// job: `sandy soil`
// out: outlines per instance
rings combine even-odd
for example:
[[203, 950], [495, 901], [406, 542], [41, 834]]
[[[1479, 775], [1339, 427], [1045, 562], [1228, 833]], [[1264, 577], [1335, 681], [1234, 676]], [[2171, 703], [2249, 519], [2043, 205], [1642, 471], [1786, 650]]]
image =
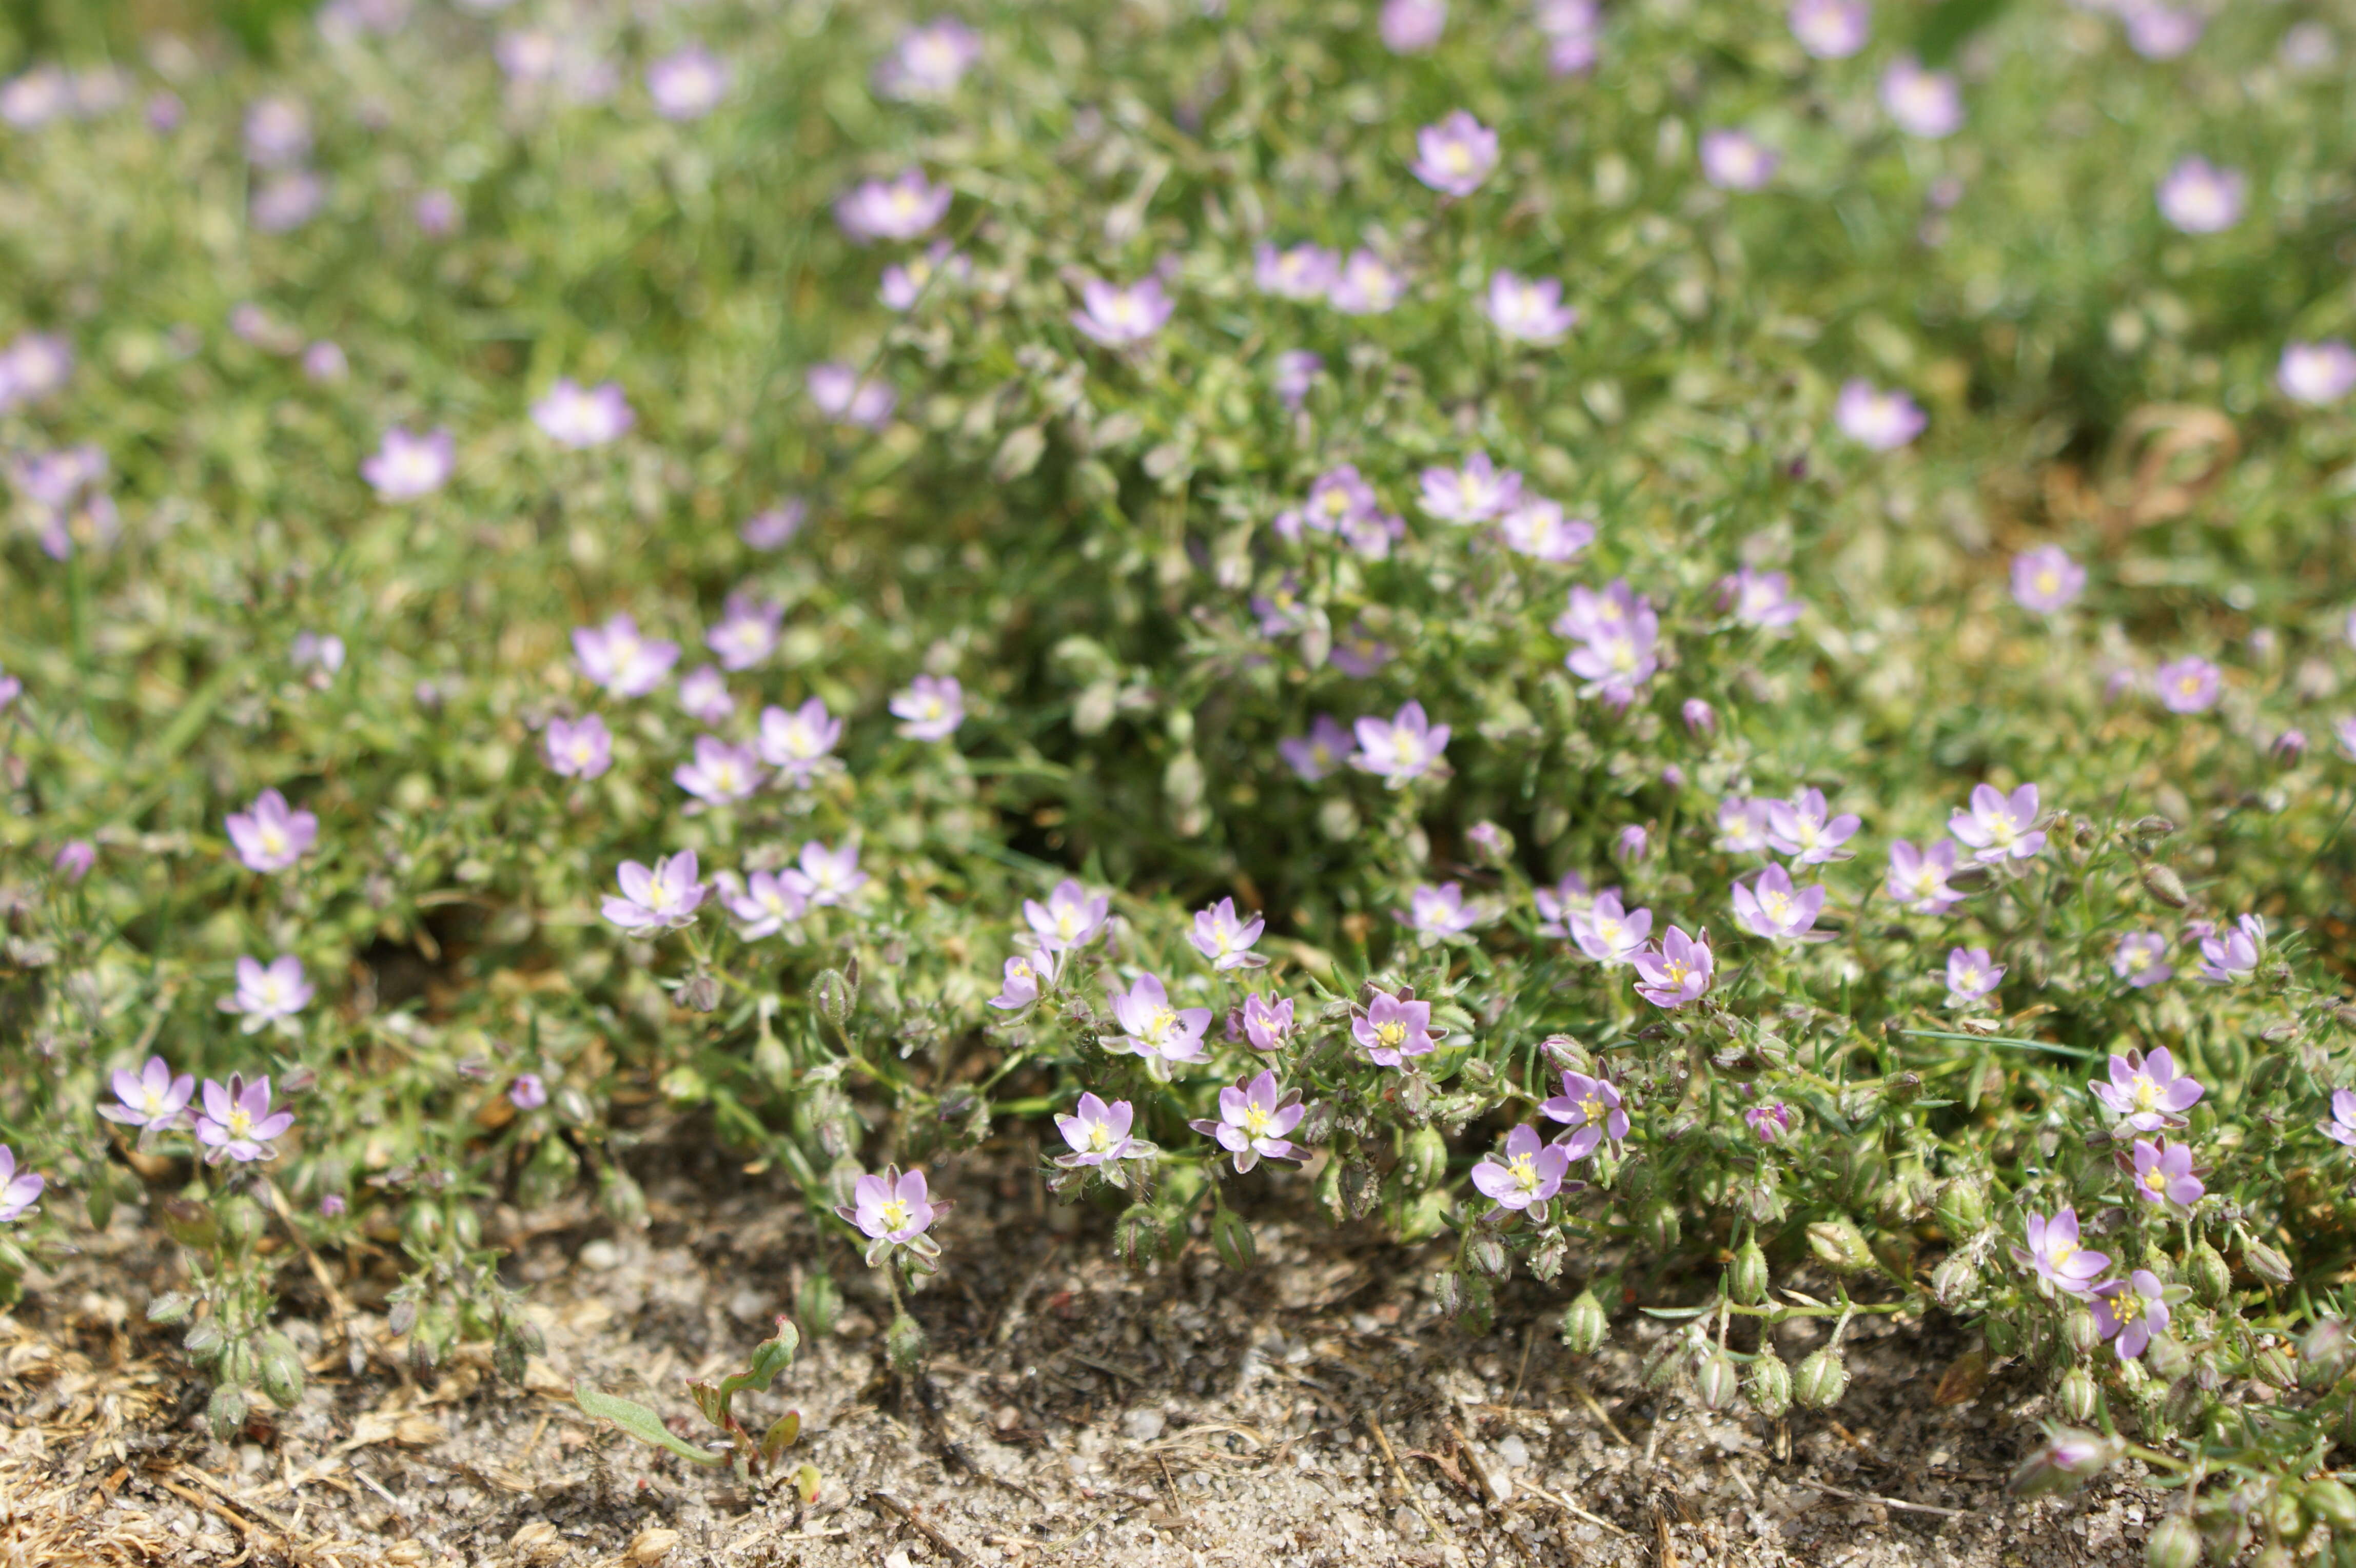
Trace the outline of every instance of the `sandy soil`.
[[[581, 1209], [507, 1220], [549, 1348], [520, 1392], [496, 1381], [482, 1353], [462, 1352], [421, 1387], [370, 1304], [391, 1278], [340, 1281], [355, 1308], [339, 1325], [316, 1289], [287, 1325], [316, 1369], [300, 1406], [217, 1444], [166, 1339], [139, 1316], [172, 1265], [115, 1230], [45, 1277], [0, 1335], [0, 1564], [154, 1563], [843, 1564], [1601, 1564], [2010, 1567], [2135, 1563], [2158, 1498], [2120, 1477], [2072, 1499], [2013, 1503], [2001, 1478], [2036, 1436], [2043, 1399], [2016, 1368], [1959, 1406], [1934, 1406], [1932, 1389], [1965, 1342], [1953, 1324], [1864, 1324], [1851, 1333], [1853, 1387], [1839, 1407], [1776, 1423], [1642, 1391], [1636, 1371], [1658, 1326], [1630, 1313], [1595, 1357], [1570, 1358], [1553, 1336], [1563, 1297], [1524, 1282], [1503, 1294], [1495, 1333], [1477, 1341], [1439, 1320], [1428, 1283], [1445, 1251], [1389, 1247], [1367, 1233], [1258, 1221], [1261, 1261], [1248, 1276], [1226, 1271], [1199, 1239], [1178, 1260], [1130, 1273], [1110, 1261], [1107, 1219], [1046, 1200], [1019, 1157], [937, 1165], [937, 1187], [956, 1197], [945, 1274], [911, 1304], [933, 1343], [926, 1376], [894, 1378], [882, 1350], [888, 1305], [852, 1259], [837, 1260], [850, 1311], [767, 1394], [739, 1403], [764, 1423], [792, 1404], [826, 1484], [814, 1506], [635, 1444], [572, 1405], [575, 1376], [693, 1420], [684, 1379], [722, 1373], [767, 1330], [818, 1244], [798, 1204], [765, 1178], [654, 1154], [649, 1226], [626, 1233]], [[1269, 1213], [1303, 1214], [1305, 1190], [1272, 1196]], [[1814, 1325], [1795, 1325], [1786, 1359], [1804, 1353]]]

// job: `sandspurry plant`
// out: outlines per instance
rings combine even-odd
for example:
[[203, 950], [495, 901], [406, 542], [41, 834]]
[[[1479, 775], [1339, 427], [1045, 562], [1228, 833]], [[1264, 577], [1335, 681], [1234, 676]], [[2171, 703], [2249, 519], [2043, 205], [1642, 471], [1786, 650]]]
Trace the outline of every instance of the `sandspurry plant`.
[[[531, 1338], [484, 1236], [581, 1193], [628, 1228], [678, 1135], [719, 1145], [797, 1226], [806, 1317], [877, 1239], [883, 1297], [945, 1226], [892, 1158], [948, 1184], [1035, 1138], [1055, 1195], [1111, 1199], [1067, 1241], [1140, 1260], [1202, 1240], [1242, 1268], [1261, 1212], [1330, 1215], [1439, 1255], [1431, 1301], [1476, 1330], [1558, 1289], [1569, 1350], [1593, 1351], [1629, 1303], [1687, 1316], [1655, 1392], [1773, 1415], [1840, 1399], [1847, 1326], [1944, 1311], [1976, 1365], [2039, 1385], [2062, 1419], [2022, 1485], [2060, 1488], [2131, 1451], [2220, 1539], [2294, 1549], [2356, 1390], [2342, 1359], [2356, 1106], [2336, 920], [2356, 854], [2348, 336], [2328, 221], [2352, 156], [2337, 19], [2265, 7], [1755, 5], [1175, 5], [1119, 22], [1063, 0], [899, 16], [727, 1], [611, 14], [343, 1], [261, 63], [209, 52], [201, 73], [27, 66], [0, 90], [14, 314], [0, 329], [8, 598], [0, 738], [15, 817], [0, 1133], [48, 1186], [6, 1244], [112, 1261], [134, 1223], [180, 1242], [179, 1321], [220, 1433], [299, 1390], [302, 1358], [274, 1326], [280, 1280], [352, 1277], [422, 1377], [470, 1338], [516, 1376]], [[947, 1313], [912, 1297], [884, 1337], [904, 1369]], [[1804, 1316], [1829, 1330], [1789, 1369], [1771, 1332]], [[766, 1454], [711, 1392], [731, 1461]]]

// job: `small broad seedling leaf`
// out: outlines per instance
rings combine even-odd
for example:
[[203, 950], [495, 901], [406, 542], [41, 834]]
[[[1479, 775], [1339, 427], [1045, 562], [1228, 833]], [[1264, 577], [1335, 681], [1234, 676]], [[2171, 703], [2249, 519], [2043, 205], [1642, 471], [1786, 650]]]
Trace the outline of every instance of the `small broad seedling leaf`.
[[797, 1441], [800, 1432], [801, 1417], [799, 1411], [788, 1411], [770, 1427], [761, 1441], [760, 1451], [765, 1461], [774, 1462], [784, 1450]]
[[574, 1393], [576, 1403], [585, 1413], [613, 1422], [631, 1436], [699, 1464], [716, 1466], [728, 1463], [728, 1455], [710, 1453], [682, 1440], [670, 1432], [655, 1412], [637, 1402], [599, 1391], [585, 1383], [576, 1383]]

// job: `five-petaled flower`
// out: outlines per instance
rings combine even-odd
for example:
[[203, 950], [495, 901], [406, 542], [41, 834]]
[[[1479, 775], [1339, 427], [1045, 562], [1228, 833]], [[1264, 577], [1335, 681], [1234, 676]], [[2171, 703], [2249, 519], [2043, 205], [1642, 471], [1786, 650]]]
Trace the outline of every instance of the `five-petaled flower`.
[[2139, 1358], [2154, 1336], [2167, 1331], [2171, 1319], [2162, 1283], [2152, 1271], [2136, 1269], [2125, 1281], [2109, 1281], [2094, 1291], [2093, 1309], [2100, 1337], [2112, 1341], [2121, 1359]]
[[318, 818], [311, 811], [292, 810], [283, 795], [274, 788], [262, 790], [247, 811], [229, 814], [225, 826], [239, 860], [250, 869], [265, 875], [282, 871], [298, 863], [317, 842]]
[[831, 715], [822, 699], [812, 696], [793, 711], [772, 705], [761, 712], [756, 745], [763, 760], [779, 770], [780, 779], [797, 788], [807, 787], [819, 773], [836, 764], [830, 755], [844, 733], [841, 720]]
[[2208, 983], [2222, 985], [2243, 983], [2253, 977], [2265, 950], [2267, 933], [2264, 918], [2254, 914], [2243, 914], [2230, 931], [2204, 938], [2200, 944], [2203, 961], [2199, 976]]
[[1219, 972], [1262, 965], [1268, 960], [1251, 950], [1265, 929], [1265, 918], [1256, 915], [1247, 921], [1237, 915], [1232, 898], [1223, 898], [1218, 904], [1194, 913], [1188, 940]]
[[2092, 1283], [2110, 1263], [2108, 1254], [2081, 1249], [2079, 1221], [2073, 1208], [2065, 1207], [2050, 1218], [2031, 1214], [2026, 1220], [2027, 1249], [2013, 1247], [2010, 1253], [2020, 1267], [2030, 1270], [2040, 1283], [2061, 1293], [2082, 1297], [2089, 1294]]
[[865, 1259], [871, 1266], [882, 1262], [896, 1249], [905, 1249], [914, 1257], [916, 1268], [926, 1269], [938, 1253], [938, 1244], [926, 1232], [947, 1205], [931, 1203], [925, 1173], [915, 1169], [903, 1173], [895, 1166], [887, 1166], [882, 1174], [862, 1174], [853, 1182], [853, 1202], [837, 1208], [838, 1215], [871, 1239]]
[[1709, 991], [1714, 971], [1714, 959], [1706, 929], [1689, 937], [1680, 927], [1670, 925], [1660, 942], [1635, 954], [1633, 961], [1641, 978], [1636, 989], [1641, 996], [1667, 1011], [1678, 1009], [1700, 1000]]
[[632, 428], [636, 418], [619, 384], [608, 381], [592, 389], [561, 377], [544, 397], [532, 405], [530, 413], [535, 424], [558, 446], [568, 449], [585, 449], [610, 443]]
[[1515, 1126], [1508, 1133], [1502, 1155], [1491, 1155], [1475, 1165], [1470, 1176], [1474, 1187], [1502, 1211], [1520, 1212], [1552, 1197], [1564, 1187], [1564, 1176], [1573, 1157], [1567, 1145], [1544, 1144], [1537, 1128], [1526, 1123]]
[[2188, 1074], [2179, 1073], [2171, 1051], [2163, 1046], [2145, 1056], [2136, 1051], [2109, 1057], [2107, 1083], [2098, 1079], [2089, 1085], [2094, 1099], [2136, 1131], [2148, 1133], [2183, 1124], [2181, 1113], [2203, 1098], [2204, 1087]]
[[1477, 904], [1466, 906], [1460, 883], [1452, 882], [1437, 886], [1420, 885], [1411, 891], [1408, 909], [1395, 911], [1395, 917], [1428, 943], [1466, 933], [1485, 920], [1487, 913]]
[[1518, 503], [1523, 476], [1512, 470], [1499, 470], [1486, 452], [1476, 452], [1458, 468], [1435, 467], [1424, 469], [1419, 478], [1423, 509], [1435, 518], [1458, 524], [1469, 524], [1496, 518]]
[[1250, 1172], [1262, 1158], [1299, 1161], [1309, 1152], [1286, 1139], [1305, 1114], [1299, 1090], [1280, 1091], [1274, 1070], [1268, 1069], [1219, 1090], [1219, 1117], [1189, 1121], [1192, 1129], [1212, 1138], [1233, 1155], [1234, 1169], [1239, 1174]]
[[1788, 872], [1781, 865], [1770, 865], [1749, 885], [1737, 881], [1731, 885], [1731, 896], [1737, 921], [1746, 931], [1773, 940], [1790, 940], [1808, 935], [1827, 895], [1821, 885], [1795, 891]]
[[1565, 1069], [1561, 1075], [1562, 1094], [1542, 1101], [1537, 1109], [1548, 1119], [1569, 1124], [1569, 1131], [1558, 1140], [1571, 1160], [1586, 1158], [1607, 1138], [1616, 1144], [1626, 1137], [1630, 1125], [1620, 1090], [1604, 1079]]
[[1284, 737], [1278, 744], [1279, 754], [1296, 777], [1308, 783], [1318, 782], [1352, 756], [1353, 743], [1351, 736], [1332, 714], [1320, 713], [1306, 735]]
[[964, 721], [965, 710], [962, 686], [955, 677], [935, 677], [919, 673], [908, 687], [894, 696], [889, 704], [890, 713], [903, 721], [899, 732], [911, 738], [930, 741], [946, 740], [952, 736]]
[[1559, 342], [1580, 321], [1580, 310], [1562, 302], [1563, 284], [1555, 278], [1529, 279], [1502, 269], [1494, 273], [1480, 308], [1498, 332], [1506, 340], [1543, 346]]
[[2157, 931], [2139, 931], [2123, 935], [2115, 945], [2111, 961], [2114, 972], [2134, 988], [2143, 989], [2173, 977], [2174, 966], [2167, 961], [2168, 940]]
[[693, 759], [674, 768], [673, 780], [684, 790], [711, 805], [727, 805], [750, 798], [763, 779], [760, 759], [752, 746], [727, 742], [708, 735], [696, 737]]
[[2017, 603], [2034, 613], [2048, 616], [2057, 615], [2078, 598], [2087, 584], [2086, 570], [2058, 547], [2047, 544], [2015, 556], [2010, 570], [2011, 591]]
[[1077, 331], [1107, 347], [1127, 347], [1154, 336], [1168, 322], [1176, 306], [1158, 278], [1150, 276], [1125, 287], [1095, 278], [1086, 279], [1081, 285], [1082, 307], [1069, 317]]
[[2134, 1139], [2130, 1156], [2134, 1188], [2139, 1199], [2155, 1204], [2171, 1203], [2189, 1210], [2203, 1197], [2206, 1188], [2193, 1169], [2191, 1147], [2182, 1144], [2172, 1144], [2163, 1137], [2156, 1143], [2147, 1139]]
[[440, 427], [421, 435], [395, 425], [385, 432], [378, 450], [360, 462], [361, 476], [383, 500], [409, 501], [437, 491], [447, 482], [455, 468], [455, 442], [451, 432]]
[[543, 751], [552, 770], [562, 777], [594, 779], [609, 769], [612, 758], [612, 740], [609, 729], [599, 715], [592, 714], [573, 721], [561, 716], [552, 718], [543, 736]]
[[2155, 686], [2162, 705], [2173, 714], [2192, 714], [2205, 712], [2216, 703], [2222, 681], [2222, 671], [2216, 665], [2197, 656], [2190, 656], [2161, 664], [2155, 673]]
[[2337, 1089], [2330, 1094], [2330, 1117], [2318, 1124], [2319, 1130], [2326, 1136], [2347, 1146], [2356, 1147], [2356, 1092], [2346, 1089]]
[[1209, 1007], [1173, 1008], [1161, 978], [1150, 972], [1140, 974], [1126, 992], [1113, 991], [1108, 993], [1116, 1022], [1123, 1032], [1108, 1048], [1131, 1051], [1146, 1059], [1150, 1070], [1165, 1075], [1171, 1063], [1203, 1061], [1207, 1054], [1203, 1038], [1213, 1015]]
[[1976, 860], [1992, 865], [2008, 859], [2031, 859], [2044, 850], [2048, 834], [2033, 827], [2039, 812], [2039, 789], [2033, 784], [2023, 784], [2008, 796], [1985, 782], [1973, 788], [1967, 810], [1959, 809], [1951, 813], [1950, 832], [1974, 851]]
[[646, 695], [661, 685], [680, 655], [677, 643], [643, 638], [633, 616], [618, 612], [600, 627], [576, 628], [571, 639], [583, 674], [616, 697], [632, 698]]
[[1874, 451], [1889, 451], [1905, 446], [1921, 435], [1927, 424], [1927, 415], [1905, 392], [1881, 390], [1860, 378], [1845, 381], [1837, 400], [1835, 413], [1837, 424], [1847, 437]]
[[1458, 108], [1435, 124], [1421, 127], [1417, 136], [1418, 156], [1409, 169], [1423, 184], [1451, 197], [1468, 197], [1482, 185], [1499, 161], [1498, 134], [1482, 125], [1469, 112]]
[[1001, 994], [989, 1000], [989, 1005], [1001, 1011], [1020, 1012], [1033, 1004], [1044, 990], [1053, 985], [1061, 973], [1064, 950], [1044, 946], [1033, 953], [1013, 955], [1005, 960]]
[[1947, 988], [1946, 1003], [1951, 1008], [1975, 1005], [1994, 992], [2006, 972], [2006, 966], [1993, 963], [1987, 948], [1951, 948], [1947, 960], [1944, 977]]
[[46, 1178], [41, 1173], [19, 1169], [15, 1153], [9, 1145], [0, 1144], [0, 1223], [13, 1222], [31, 1211], [46, 1186]]
[[755, 940], [777, 934], [804, 917], [810, 902], [806, 895], [794, 884], [792, 872], [781, 874], [755, 870], [739, 880], [723, 872], [720, 877], [723, 902], [741, 923], [740, 934], [744, 940]]
[[1608, 968], [1633, 963], [1650, 935], [1653, 918], [1650, 908], [1625, 909], [1616, 888], [1597, 895], [1589, 906], [1568, 914], [1568, 931], [1584, 954]]
[[1403, 1068], [1406, 1058], [1430, 1053], [1436, 1048], [1436, 1032], [1430, 1028], [1431, 1006], [1427, 1002], [1378, 992], [1370, 1001], [1365, 1012], [1353, 1017], [1352, 1035], [1373, 1062], [1385, 1067]]
[[1913, 913], [1942, 915], [1965, 897], [1948, 883], [1955, 868], [1955, 846], [1944, 839], [1921, 851], [1909, 841], [1901, 839], [1890, 844], [1887, 891]]
[[1254, 1049], [1268, 1052], [1278, 1050], [1291, 1037], [1295, 1027], [1294, 1004], [1291, 998], [1286, 997], [1272, 1004], [1257, 993], [1247, 997], [1243, 1011], [1243, 1024], [1246, 1038]]
[[1055, 1120], [1071, 1152], [1055, 1157], [1054, 1163], [1066, 1168], [1101, 1165], [1126, 1158], [1136, 1141], [1130, 1133], [1135, 1111], [1130, 1101], [1121, 1101], [1108, 1104], [1092, 1092], [1082, 1092], [1073, 1115], [1056, 1114]]
[[870, 880], [869, 875], [859, 867], [860, 848], [855, 837], [832, 849], [818, 839], [804, 842], [796, 866], [783, 873], [784, 879], [813, 908], [847, 906]]
[[2246, 177], [2237, 171], [2222, 168], [2198, 156], [2189, 156], [2175, 165], [2157, 188], [2156, 202], [2163, 219], [2178, 230], [2192, 236], [2216, 233], [2233, 227], [2243, 215], [2247, 186]]
[[659, 859], [651, 869], [637, 861], [624, 861], [616, 875], [622, 896], [605, 897], [601, 909], [605, 919], [626, 929], [670, 929], [691, 924], [709, 887], [697, 880], [697, 854], [690, 851]]
[[2337, 403], [2356, 390], [2356, 348], [2344, 339], [2329, 339], [2318, 342], [2293, 342], [2286, 345], [2277, 369], [2276, 384], [2286, 396], [2303, 403], [2318, 406]]
[[731, 594], [724, 602], [723, 618], [707, 633], [705, 640], [723, 669], [733, 672], [750, 669], [767, 657], [778, 645], [784, 606], [742, 592]]
[[1105, 931], [1109, 917], [1109, 895], [1091, 894], [1076, 880], [1066, 877], [1052, 889], [1045, 903], [1026, 899], [1023, 908], [1023, 918], [1043, 948], [1052, 952], [1085, 947]]
[[266, 966], [250, 956], [241, 956], [235, 961], [236, 987], [234, 993], [220, 999], [218, 1005], [221, 1012], [242, 1015], [241, 1031], [250, 1035], [273, 1025], [284, 1029], [312, 999], [315, 993], [297, 957], [283, 953]]
[[1358, 747], [1349, 759], [1356, 769], [1381, 777], [1389, 788], [1399, 789], [1418, 779], [1444, 772], [1443, 754], [1451, 735], [1450, 726], [1430, 725], [1420, 702], [1410, 700], [1388, 721], [1374, 716], [1360, 717], [1354, 725]]
[[863, 181], [839, 200], [835, 209], [838, 224], [851, 241], [863, 245], [878, 240], [907, 241], [918, 238], [935, 227], [947, 213], [953, 197], [949, 187], [929, 182], [921, 168], [911, 166], [889, 181]]
[[1823, 791], [1811, 788], [1789, 800], [1768, 801], [1766, 843], [1778, 853], [1794, 858], [1795, 865], [1816, 865], [1852, 858], [1852, 853], [1840, 848], [1860, 826], [1860, 818], [1854, 812], [1830, 816]]
[[270, 1081], [266, 1076], [249, 1081], [233, 1073], [225, 1086], [208, 1078], [201, 1086], [202, 1110], [196, 1118], [196, 1138], [208, 1151], [206, 1161], [217, 1165], [226, 1159], [248, 1164], [275, 1157], [271, 1144], [292, 1127], [294, 1119], [290, 1112], [272, 1110]]
[[162, 1131], [179, 1125], [195, 1093], [196, 1080], [191, 1074], [174, 1075], [162, 1056], [151, 1056], [139, 1074], [117, 1069], [112, 1081], [117, 1102], [99, 1105], [98, 1113], [105, 1119], [145, 1131]]

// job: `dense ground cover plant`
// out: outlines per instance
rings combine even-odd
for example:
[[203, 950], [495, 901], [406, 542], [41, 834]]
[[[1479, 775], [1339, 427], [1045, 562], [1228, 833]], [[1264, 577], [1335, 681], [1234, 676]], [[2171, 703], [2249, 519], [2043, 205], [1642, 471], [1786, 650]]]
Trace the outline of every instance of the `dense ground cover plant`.
[[[2356, 1424], [2349, 1299], [2356, 1091], [2345, 991], [2356, 725], [2351, 608], [2351, 16], [2326, 7], [1634, 4], [977, 6], [956, 17], [841, 6], [337, 0], [258, 66], [165, 38], [123, 66], [33, 60], [0, 90], [11, 310], [0, 388], [13, 513], [0, 630], [9, 798], [0, 1275], [128, 1208], [186, 1250], [188, 1288], [166, 1299], [225, 1433], [302, 1379], [275, 1316], [290, 1259], [398, 1248], [391, 1319], [422, 1368], [469, 1337], [518, 1371], [535, 1339], [480, 1232], [487, 1201], [542, 1205], [585, 1186], [624, 1223], [644, 1211], [625, 1158], [657, 1101], [698, 1118], [901, 1294], [957, 1261], [941, 1157], [1027, 1124], [1060, 1193], [1105, 1207], [1131, 1261], [1199, 1234], [1249, 1268], [1253, 1208], [1290, 1200], [1456, 1247], [1437, 1294], [1477, 1326], [1516, 1270], [1559, 1288], [1574, 1351], [1632, 1305], [1681, 1325], [1654, 1370], [1711, 1406], [1836, 1402], [1848, 1322], [1935, 1305], [1978, 1326], [1978, 1369], [2026, 1357], [2064, 1422], [2020, 1484], [2066, 1486], [2132, 1451], [2185, 1498], [2153, 1555], [2356, 1530], [2331, 1461]], [[1797, 1316], [1834, 1328], [1788, 1369], [1763, 1331]], [[813, 1260], [805, 1325], [834, 1312], [828, 1260]]]

